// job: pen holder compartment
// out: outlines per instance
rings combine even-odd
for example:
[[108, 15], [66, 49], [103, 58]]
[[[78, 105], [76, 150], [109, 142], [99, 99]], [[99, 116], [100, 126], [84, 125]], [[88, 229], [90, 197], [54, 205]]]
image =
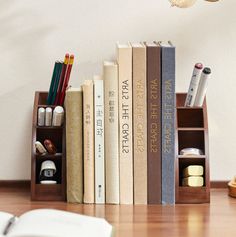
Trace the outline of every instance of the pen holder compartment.
[[47, 103], [46, 104], [47, 100], [48, 92], [40, 92], [38, 99], [38, 103], [37, 101], [38, 106], [43, 105], [44, 107]]
[[[58, 155], [54, 156], [50, 156], [52, 157], [45, 156], [37, 157], [36, 160], [36, 184], [40, 184], [40, 175], [42, 163], [45, 161], [51, 161], [55, 164], [56, 168], [56, 171], [54, 175], [53, 180], [55, 180], [57, 185], [58, 184], [61, 185], [62, 171], [62, 162], [61, 155]], [[45, 183], [44, 185], [46, 185]]]
[[44, 146], [44, 141], [49, 139], [53, 144], [55, 147], [57, 152], [55, 153], [62, 153], [62, 142], [63, 130], [59, 127], [37, 127], [36, 129], [36, 133], [37, 141], [40, 141]]
[[202, 128], [204, 127], [203, 114], [203, 109], [201, 108], [178, 108], [177, 111], [177, 120], [178, 124], [176, 125], [180, 128], [182, 127], [185, 128]]
[[[176, 203], [206, 203], [210, 202], [210, 191], [209, 168], [209, 160], [208, 137], [207, 108], [205, 99], [202, 107], [184, 107], [186, 93], [177, 93], [176, 96], [176, 147], [175, 178], [175, 191]], [[196, 187], [184, 186], [182, 184], [183, 178], [186, 178], [183, 173], [185, 168], [191, 165], [199, 165], [203, 167], [203, 175], [201, 176], [203, 179], [203, 186]], [[203, 154], [199, 155], [181, 155], [180, 151], [185, 148], [197, 148], [202, 150]]]
[[179, 186], [183, 186], [182, 184], [182, 180], [184, 177], [183, 173], [185, 168], [189, 167], [191, 165], [199, 165], [203, 167], [203, 175], [202, 175], [204, 182], [203, 186], [205, 186], [205, 173], [206, 175], [205, 166], [205, 156], [194, 157], [188, 156], [179, 157], [178, 159], [179, 177], [178, 176], [179, 182]]
[[197, 148], [202, 150], [204, 155], [205, 153], [205, 145], [204, 130], [199, 131], [197, 130], [178, 130], [178, 153], [180, 156], [180, 151], [185, 148]]
[[[35, 92], [34, 105], [33, 109], [32, 130], [32, 139], [31, 162], [31, 199], [41, 201], [53, 201], [66, 200], [66, 169], [66, 165], [65, 132], [65, 123], [61, 126], [38, 126], [38, 109], [41, 107], [45, 108], [48, 107], [55, 108], [55, 106], [51, 106], [46, 104], [48, 92]], [[39, 179], [40, 174], [41, 166], [44, 161], [52, 161], [56, 168], [56, 172], [52, 180], [56, 180], [56, 184], [41, 184]], [[45, 148], [44, 142], [47, 138], [53, 143], [56, 148], [56, 153], [51, 153], [47, 152], [42, 155], [36, 152], [35, 143], [38, 140]]]

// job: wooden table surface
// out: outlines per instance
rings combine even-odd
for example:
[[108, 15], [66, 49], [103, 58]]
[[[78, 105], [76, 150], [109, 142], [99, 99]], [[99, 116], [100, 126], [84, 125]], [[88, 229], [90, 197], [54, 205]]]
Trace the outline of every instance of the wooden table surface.
[[92, 216], [103, 217], [115, 227], [115, 237], [140, 237], [153, 237], [173, 237], [182, 236], [199, 237], [206, 236], [211, 237], [221, 236], [226, 237], [236, 235], [236, 200], [227, 196], [227, 189], [215, 189], [211, 190], [211, 204], [179, 205], [171, 206], [149, 205], [87, 205], [69, 204], [62, 202], [31, 202], [30, 197], [29, 190], [25, 189], [9, 188], [0, 188], [0, 210], [20, 215], [26, 211], [39, 208], [54, 208]]

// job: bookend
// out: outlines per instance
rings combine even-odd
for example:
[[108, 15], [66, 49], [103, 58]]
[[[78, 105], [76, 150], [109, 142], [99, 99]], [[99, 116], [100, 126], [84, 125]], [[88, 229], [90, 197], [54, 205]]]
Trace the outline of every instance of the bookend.
[[[31, 200], [42, 201], [66, 201], [66, 176], [65, 174], [66, 170], [65, 135], [65, 121], [62, 126], [58, 127], [52, 126], [37, 126], [37, 118], [38, 108], [42, 107], [46, 108], [47, 107], [55, 108], [55, 105], [46, 106], [46, 101], [48, 92], [35, 92], [34, 105], [33, 111], [32, 132], [32, 139], [31, 162]], [[39, 176], [42, 162], [48, 160], [50, 160], [54, 162], [56, 166], [56, 176], [57, 184], [40, 184]], [[55, 145], [57, 149], [57, 153], [52, 155], [53, 154], [47, 154], [41, 155], [36, 152], [35, 141], [40, 141], [43, 145], [44, 139], [50, 139]]]
[[[175, 128], [176, 135], [176, 143], [175, 147], [176, 151], [175, 178], [175, 195], [176, 203], [180, 203], [184, 204], [191, 203], [210, 203], [210, 191], [209, 168], [209, 158], [208, 135], [207, 108], [205, 99], [202, 107], [184, 107], [186, 93], [176, 93], [176, 130]], [[204, 184], [203, 187], [190, 187], [182, 186], [182, 177], [183, 169], [190, 165], [202, 165], [204, 168], [204, 172], [203, 176], [204, 180]], [[198, 148], [203, 150], [204, 154], [199, 156], [181, 156], [180, 152], [183, 148], [187, 148], [190, 147]]]

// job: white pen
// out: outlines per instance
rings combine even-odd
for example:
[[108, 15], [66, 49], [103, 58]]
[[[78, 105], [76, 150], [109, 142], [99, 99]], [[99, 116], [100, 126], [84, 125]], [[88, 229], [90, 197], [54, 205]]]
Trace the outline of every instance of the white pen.
[[194, 104], [195, 99], [197, 92], [200, 78], [200, 74], [202, 70], [203, 66], [201, 63], [196, 63], [194, 67], [190, 84], [186, 98], [185, 102], [185, 106], [188, 107], [192, 107]]
[[194, 105], [195, 106], [201, 107], [203, 104], [203, 103], [206, 93], [208, 81], [211, 73], [211, 69], [207, 67], [205, 67], [202, 72], [198, 88], [197, 93], [195, 100]]

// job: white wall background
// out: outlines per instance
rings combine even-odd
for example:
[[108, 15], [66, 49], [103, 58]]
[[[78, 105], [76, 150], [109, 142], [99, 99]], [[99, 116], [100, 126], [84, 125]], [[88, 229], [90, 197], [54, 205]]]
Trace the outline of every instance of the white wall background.
[[74, 53], [76, 58], [71, 77], [71, 84], [78, 87], [84, 79], [101, 72], [101, 67], [103, 59], [111, 59], [115, 57], [115, 42], [137, 41], [166, 40], [171, 39], [177, 47], [177, 91], [187, 91], [194, 63], [199, 61], [211, 67], [213, 72], [207, 95], [209, 120], [211, 180], [227, 180], [236, 174], [236, 37], [236, 0], [221, 0], [217, 3], [210, 3], [200, 0], [191, 8], [185, 9], [171, 8], [168, 0], [104, 0], [100, 1], [90, 0], [43, 0], [39, 1], [27, 0], [18, 1], [14, 0], [0, 0], [0, 129], [0, 180], [30, 179], [31, 124], [34, 90], [48, 90], [52, 72], [54, 60], [63, 59], [65, 52]]

